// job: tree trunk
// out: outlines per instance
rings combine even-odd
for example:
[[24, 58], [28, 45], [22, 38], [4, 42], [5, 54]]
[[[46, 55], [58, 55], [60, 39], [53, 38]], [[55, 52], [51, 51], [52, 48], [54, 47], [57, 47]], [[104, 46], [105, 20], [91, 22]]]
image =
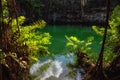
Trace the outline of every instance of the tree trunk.
[[91, 74], [90, 80], [106, 80], [106, 78], [103, 72], [103, 56], [105, 45], [106, 38], [107, 34], [107, 30], [109, 25], [108, 19], [109, 21], [109, 17], [110, 5], [110, 0], [106, 0], [106, 7], [107, 5], [106, 10], [106, 24], [103, 38], [101, 49], [99, 55], [99, 57], [97, 61], [96, 65], [92, 70], [92, 76]]

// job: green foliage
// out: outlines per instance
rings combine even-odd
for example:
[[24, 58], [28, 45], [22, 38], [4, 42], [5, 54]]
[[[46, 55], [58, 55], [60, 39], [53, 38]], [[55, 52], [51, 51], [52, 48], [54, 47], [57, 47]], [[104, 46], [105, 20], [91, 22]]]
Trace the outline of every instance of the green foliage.
[[[110, 18], [109, 23], [110, 27], [109, 25], [110, 28], [108, 28], [107, 37], [107, 39], [105, 47], [106, 48], [105, 50], [104, 57], [105, 55], [104, 60], [105, 62], [109, 62], [113, 60], [116, 55], [114, 53], [120, 54], [120, 49], [119, 51], [120, 47], [119, 49], [120, 43], [120, 6], [116, 6], [113, 11], [112, 15], [111, 16], [111, 20]], [[100, 28], [96, 26], [93, 26], [93, 30], [97, 33], [101, 35], [103, 35], [104, 29], [105, 28]]]
[[[24, 16], [19, 16], [16, 21], [16, 19], [12, 19], [8, 17], [10, 15], [7, 15], [9, 11], [8, 12], [7, 0], [5, 0], [2, 2], [3, 6], [3, 13], [4, 19], [3, 19], [5, 24], [8, 25], [9, 25], [9, 34], [11, 38], [11, 47], [14, 47], [13, 49], [11, 48], [13, 52], [16, 52], [14, 53], [19, 52], [20, 54], [24, 54], [31, 53], [29, 54], [30, 62], [31, 63], [33, 63], [38, 60], [38, 55], [40, 55], [49, 54], [50, 52], [48, 50], [47, 45], [51, 44], [50, 39], [51, 38], [50, 34], [46, 32], [44, 33], [43, 33], [39, 31], [36, 30], [38, 29], [42, 30], [45, 27], [46, 23], [44, 20], [40, 20], [36, 22], [33, 23], [33, 24], [25, 26], [22, 25], [25, 21], [26, 20]], [[30, 1], [32, 2], [28, 2], [32, 5], [36, 7], [39, 5], [37, 5], [38, 3], [33, 2], [35, 1]], [[20, 29], [20, 34], [18, 28], [18, 26]], [[14, 49], [15, 48], [15, 51]]]
[[93, 37], [89, 37], [87, 41], [81, 40], [78, 39], [74, 36], [69, 37], [65, 36], [68, 41], [66, 45], [66, 47], [70, 50], [68, 51], [76, 53], [79, 52], [86, 53], [90, 51], [91, 50], [90, 45], [92, 44], [92, 40], [95, 39]]
[[7, 0], [3, 0], [2, 3], [3, 12], [3, 16], [6, 16], [8, 13]]
[[100, 28], [96, 26], [92, 26], [92, 29], [98, 34], [103, 36], [104, 30], [104, 28]]
[[17, 32], [16, 25], [17, 25], [16, 20], [13, 20], [12, 25], [13, 34], [11, 34], [15, 37], [13, 39], [16, 41], [13, 41], [18, 43], [21, 42], [26, 45], [28, 46], [30, 53], [30, 55], [29, 55], [31, 63], [33, 63], [38, 60], [38, 54], [42, 55], [47, 54], [49, 54], [48, 48], [46, 46], [49, 44], [51, 44], [50, 39], [51, 37], [49, 33], [44, 33], [35, 31], [38, 29], [42, 29], [44, 28], [46, 24], [44, 20], [39, 20], [39, 21], [32, 24], [28, 26], [22, 26], [23, 22], [24, 24], [25, 18], [24, 16], [20, 16], [19, 18], [18, 16], [19, 25], [21, 34], [20, 32], [20, 36], [16, 35], [15, 33]]
[[109, 33], [113, 34], [112, 35], [112, 37], [116, 42], [116, 38], [118, 40], [120, 40], [120, 6], [116, 6], [113, 11], [113, 13], [111, 17], [111, 20], [109, 22], [111, 30], [110, 28]]
[[[13, 19], [15, 20], [12, 19], [15, 18], [15, 14], [13, 18], [12, 16], [11, 18], [11, 14], [13, 16], [13, 12], [15, 11], [10, 11], [14, 9], [12, 6], [12, 8], [9, 6], [8, 8], [8, 4], [11, 5], [11, 6], [13, 5], [12, 0], [1, 0], [1, 2], [2, 2], [0, 15], [1, 15], [0, 19], [0, 23], [3, 25], [0, 25], [0, 33], [1, 31], [0, 40], [1, 44], [0, 45], [0, 56], [3, 56], [1, 57], [0, 58], [0, 65], [3, 65], [2, 69], [3, 68], [5, 68], [0, 71], [3, 72], [5, 72], [5, 73], [6, 74], [2, 73], [1, 72], [0, 77], [2, 75], [1, 79], [4, 79], [5, 78], [6, 80], [11, 79], [19, 79], [23, 80], [25, 77], [23, 77], [23, 75], [27, 75], [28, 68], [29, 63], [28, 62], [28, 49], [26, 45], [24, 44], [22, 40], [18, 40], [20, 36], [19, 33], [18, 26], [16, 25], [13, 26], [12, 24], [14, 24], [13, 22], [18, 20], [16, 19], [17, 20]], [[14, 76], [10, 75], [13, 74]], [[12, 29], [15, 28], [15, 30]], [[7, 71], [8, 71], [7, 74], [6, 71]], [[25, 76], [27, 77], [29, 76]], [[12, 2], [9, 2], [10, 1]]]
[[[1, 28], [0, 31], [2, 33], [0, 37], [0, 42], [2, 42], [2, 43], [0, 47], [0, 65], [1, 63], [4, 67], [2, 68], [7, 68], [7, 70], [2, 70], [2, 72], [7, 71], [9, 71], [10, 72], [6, 74], [9, 75], [10, 79], [15, 79], [24, 80], [28, 79], [28, 74], [29, 66], [38, 60], [38, 55], [42, 55], [50, 53], [49, 52], [47, 46], [49, 43], [50, 45], [50, 41], [49, 41], [51, 37], [49, 33], [47, 33], [37, 32], [37, 29], [41, 29], [40, 30], [44, 28], [46, 24], [44, 20], [40, 20], [28, 26], [25, 26], [21, 25], [25, 22], [25, 18], [26, 17], [22, 16], [19, 17], [14, 14], [13, 14], [15, 6], [9, 7], [8, 8], [8, 3], [9, 5], [13, 5], [13, 3], [11, 1], [10, 4], [7, 0], [3, 0], [2, 3], [3, 14], [2, 15], [0, 11], [0, 15], [4, 17], [0, 17], [0, 23], [4, 24], [1, 26], [0, 27]], [[2, 74], [0, 75], [2, 75], [6, 77], [6, 75]], [[14, 76], [10, 75], [13, 74]], [[30, 65], [29, 63], [30, 61]]]
[[[69, 50], [70, 51], [76, 54], [74, 55], [76, 56], [74, 60], [75, 64], [76, 67], [80, 67], [80, 66], [84, 68], [84, 70], [87, 70], [92, 67], [93, 63], [92, 64], [92, 60], [89, 59], [90, 55], [91, 54], [89, 54], [91, 49], [90, 45], [91, 45], [94, 38], [95, 37], [89, 37], [86, 41], [77, 39], [77, 38], [73, 36], [69, 37], [66, 36], [66, 38], [68, 41], [68, 43], [66, 45]], [[71, 76], [75, 74], [70, 72], [69, 74], [70, 74]], [[73, 71], [72, 69], [71, 71]]]

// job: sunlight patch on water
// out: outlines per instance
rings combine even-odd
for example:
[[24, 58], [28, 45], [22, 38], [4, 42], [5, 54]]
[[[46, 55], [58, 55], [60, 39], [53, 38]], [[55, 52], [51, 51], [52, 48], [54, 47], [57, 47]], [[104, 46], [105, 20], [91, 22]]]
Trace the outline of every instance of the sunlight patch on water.
[[[48, 60], [42, 63], [38, 62], [31, 67], [30, 69], [30, 73], [35, 76], [36, 76], [36, 79], [39, 80], [37, 79], [41, 80], [45, 80], [50, 77], [53, 76], [57, 78], [58, 78], [63, 71], [61, 64], [63, 62], [56, 61]], [[39, 69], [44, 65], [48, 63], [50, 63], [51, 61], [51, 63], [47, 70], [45, 70], [42, 72], [37, 72], [38, 68]]]
[[82, 79], [82, 77], [80, 73], [80, 70], [78, 68], [76, 71], [76, 80], [78, 80]]
[[40, 61], [34, 64], [33, 65], [30, 69], [30, 74], [36, 77], [35, 78], [34, 80], [83, 80], [81, 79], [81, 75], [78, 69], [77, 73], [75, 70], [76, 76], [76, 78], [71, 78], [67, 76], [65, 76], [69, 73], [70, 69], [65, 65], [68, 63], [70, 63], [74, 64], [73, 60], [74, 56], [74, 55], [67, 56], [63, 55], [56, 55], [54, 60], [49, 60], [49, 59], [44, 61]]

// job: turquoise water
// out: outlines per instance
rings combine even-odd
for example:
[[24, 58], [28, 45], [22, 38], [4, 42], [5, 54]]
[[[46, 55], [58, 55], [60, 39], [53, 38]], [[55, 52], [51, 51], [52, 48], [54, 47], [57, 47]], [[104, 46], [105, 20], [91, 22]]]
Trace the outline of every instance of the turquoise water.
[[[72, 54], [68, 54], [70, 53], [66, 47], [67, 39], [66, 41], [65, 35], [69, 36], [68, 37], [72, 36], [76, 36], [78, 39], [83, 40], [87, 40], [87, 38], [92, 36], [94, 37], [93, 44], [91, 46], [92, 49], [90, 54], [94, 54], [91, 56], [90, 56], [93, 60], [94, 56], [98, 55], [100, 48], [100, 42], [102, 38], [103, 37], [101, 37], [94, 32], [91, 27], [72, 26], [46, 26], [43, 30], [43, 32], [49, 32], [51, 35], [52, 36], [51, 40], [52, 44], [48, 46], [50, 52], [54, 55], [54, 59], [46, 58], [48, 57], [42, 59], [36, 63], [31, 66], [30, 70], [30, 74], [35, 77], [35, 80], [64, 80], [62, 79], [67, 80], [82, 80], [83, 76], [81, 73], [83, 71], [85, 71], [81, 68], [77, 68], [73, 67], [73, 70], [67, 66], [65, 66], [69, 63], [73, 64], [74, 66], [74, 57], [75, 57], [74, 53]], [[50, 65], [46, 68], [48, 69], [44, 69], [42, 68], [49, 64]], [[71, 70], [73, 75], [72, 77], [70, 77], [71, 75]], [[42, 70], [42, 72], [38, 72], [40, 71]]]
[[43, 30], [43, 32], [48, 32], [50, 33], [52, 37], [51, 40], [52, 44], [47, 47], [49, 47], [49, 51], [53, 54], [65, 54], [69, 52], [66, 47], [67, 39], [66, 41], [65, 35], [69, 36], [67, 37], [72, 36], [76, 36], [78, 39], [83, 40], [87, 40], [88, 37], [92, 36], [94, 37], [93, 44], [91, 46], [92, 48], [91, 53], [97, 53], [98, 55], [100, 48], [100, 42], [102, 38], [93, 31], [91, 27], [74, 26], [69, 25], [65, 26], [56, 25], [52, 26], [47, 25]]

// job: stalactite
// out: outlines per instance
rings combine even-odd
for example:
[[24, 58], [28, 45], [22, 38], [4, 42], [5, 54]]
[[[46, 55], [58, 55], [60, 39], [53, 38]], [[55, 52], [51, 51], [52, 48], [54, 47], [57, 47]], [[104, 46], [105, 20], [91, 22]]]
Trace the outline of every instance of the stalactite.
[[82, 15], [80, 16], [84, 17], [84, 12], [85, 0], [81, 0], [81, 11]]

